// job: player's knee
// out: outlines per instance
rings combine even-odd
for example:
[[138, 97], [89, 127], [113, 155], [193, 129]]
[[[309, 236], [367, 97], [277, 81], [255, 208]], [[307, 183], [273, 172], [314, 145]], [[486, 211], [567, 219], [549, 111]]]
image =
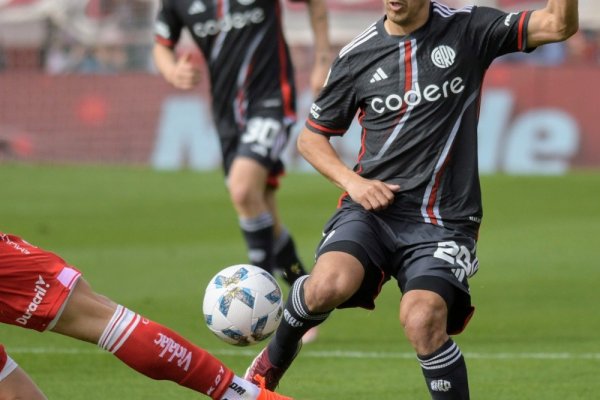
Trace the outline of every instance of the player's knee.
[[[442, 342], [446, 336], [446, 329], [447, 309], [444, 300], [438, 295], [432, 292], [422, 291], [409, 291], [404, 296], [401, 303], [400, 316], [400, 321], [409, 340], [417, 350], [431, 346], [435, 347], [438, 343]], [[426, 353], [426, 349], [421, 352]]]
[[252, 188], [246, 185], [240, 184], [241, 185], [236, 185], [229, 188], [230, 196], [232, 202], [236, 209], [249, 211], [255, 209], [261, 205], [262, 199], [262, 195]]
[[308, 279], [304, 285], [305, 303], [311, 312], [327, 312], [333, 309], [350, 297], [353, 293], [343, 282], [312, 279]]

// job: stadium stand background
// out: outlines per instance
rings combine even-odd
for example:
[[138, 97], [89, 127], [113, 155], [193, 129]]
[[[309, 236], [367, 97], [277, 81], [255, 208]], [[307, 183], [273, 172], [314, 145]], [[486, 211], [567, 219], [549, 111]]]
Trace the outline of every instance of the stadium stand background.
[[[156, 74], [150, 55], [153, 38], [153, 20], [159, 3], [155, 0], [0, 0], [0, 161], [149, 165], [159, 169], [211, 169], [219, 166], [217, 142], [209, 112], [208, 86], [205, 79], [198, 91], [180, 92], [170, 87]], [[600, 83], [600, 1], [580, 0], [581, 31], [567, 42], [544, 47], [529, 55], [511, 55], [500, 59], [487, 75], [481, 114], [481, 169], [483, 173], [560, 174], [570, 170], [600, 167], [600, 136], [596, 122]], [[285, 2], [284, 25], [293, 50], [299, 89], [299, 120], [303, 121], [312, 100], [306, 83], [312, 58], [305, 5]], [[331, 11], [331, 33], [336, 48], [341, 47], [382, 15], [381, 0], [328, 0]], [[540, 1], [513, 0], [449, 1], [445, 4], [456, 7], [472, 4], [496, 6], [508, 10], [526, 9], [545, 3]], [[359, 130], [355, 124], [347, 134], [357, 139], [335, 142], [349, 164], [355, 157]], [[310, 170], [291, 145], [286, 156], [291, 167], [300, 170]], [[177, 51], [193, 52], [198, 63], [203, 63], [188, 36], [184, 38]]]

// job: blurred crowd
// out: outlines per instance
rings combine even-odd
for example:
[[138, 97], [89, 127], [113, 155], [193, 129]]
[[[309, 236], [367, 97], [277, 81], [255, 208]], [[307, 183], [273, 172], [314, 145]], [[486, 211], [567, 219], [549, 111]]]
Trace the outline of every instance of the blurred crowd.
[[[129, 71], [148, 70], [152, 68], [150, 57], [153, 35], [153, 22], [157, 7], [157, 0], [0, 0], [0, 68], [28, 69], [41, 68], [52, 74], [79, 73], [89, 73], [108, 74]], [[9, 4], [2, 8], [2, 2]]]
[[[51, 74], [86, 73], [108, 74], [129, 71], [152, 71], [151, 52], [153, 36], [153, 22], [158, 6], [158, 0], [0, 0], [0, 70], [15, 69], [42, 69]], [[600, 29], [584, 28], [566, 42], [544, 46], [529, 55], [513, 54], [503, 57], [499, 62], [520, 62], [546, 66], [565, 65], [600, 65]], [[361, 9], [359, 14], [364, 15], [366, 10], [371, 11], [373, 19], [381, 14], [381, 0], [330, 0], [333, 13], [342, 10]], [[467, 3], [474, 3], [504, 7], [536, 5], [536, 1], [520, 0], [490, 0], [486, 1], [444, 0], [449, 6], [460, 7]], [[334, 26], [332, 36], [335, 41], [336, 35]]]

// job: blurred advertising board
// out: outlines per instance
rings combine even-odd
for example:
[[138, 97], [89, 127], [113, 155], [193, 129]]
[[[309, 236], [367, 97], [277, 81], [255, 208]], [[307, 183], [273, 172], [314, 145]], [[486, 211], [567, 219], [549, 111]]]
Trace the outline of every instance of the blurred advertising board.
[[[212, 169], [220, 167], [220, 154], [211, 116], [206, 82], [198, 91], [182, 92], [172, 89], [156, 75], [145, 73], [109, 75], [66, 75], [52, 76], [35, 72], [0, 73], [1, 102], [0, 113], [0, 160], [16, 160], [28, 162], [91, 163], [150, 165], [158, 169]], [[517, 64], [500, 64], [491, 68], [486, 79], [480, 110], [480, 168], [482, 173], [547, 174], [561, 174], [574, 169], [600, 168], [600, 137], [597, 108], [600, 84], [600, 69], [593, 66], [542, 67]], [[360, 128], [355, 122], [344, 139], [334, 139], [334, 143], [349, 166], [353, 165], [358, 151]], [[293, 131], [296, 135], [308, 112], [312, 99], [306, 85], [299, 85], [299, 122]], [[291, 170], [311, 170], [290, 144], [285, 157]], [[298, 75], [298, 82], [307, 82], [306, 73]]]

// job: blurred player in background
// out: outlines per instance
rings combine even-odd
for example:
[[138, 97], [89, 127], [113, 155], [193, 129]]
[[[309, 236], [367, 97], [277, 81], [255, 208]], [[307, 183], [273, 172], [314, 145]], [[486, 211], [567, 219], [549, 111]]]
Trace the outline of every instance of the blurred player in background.
[[[34, 246], [16, 236], [0, 233], [0, 322], [40, 331], [50, 331], [95, 344], [114, 355], [133, 369], [153, 379], [169, 380], [218, 400], [284, 400], [288, 398], [259, 387], [237, 376], [220, 361], [204, 350], [198, 347], [168, 328], [145, 318], [105, 297], [94, 292], [78, 271], [57, 255]], [[7, 355], [0, 344], [0, 399], [17, 399], [38, 400], [46, 398], [24, 371]]]
[[[163, 0], [156, 26], [156, 41], [153, 52], [155, 63], [164, 78], [176, 88], [191, 89], [199, 82], [199, 68], [191, 62], [189, 53], [177, 58], [174, 49], [180, 38], [183, 29], [187, 28], [203, 55], [210, 74], [213, 118], [219, 135], [224, 170], [231, 200], [236, 211], [247, 246], [250, 263], [274, 273], [281, 271], [285, 280], [291, 285], [296, 279], [306, 273], [296, 251], [292, 238], [278, 218], [275, 194], [279, 176], [285, 171], [280, 156], [288, 140], [290, 129], [296, 121], [296, 93], [291, 58], [282, 27], [282, 7], [279, 0], [241, 0], [228, 2], [213, 0]], [[310, 84], [315, 93], [321, 88], [329, 68], [330, 48], [325, 0], [306, 0], [315, 43], [315, 61]]]
[[[455, 10], [431, 0], [384, 0], [385, 15], [342, 49], [332, 66], [328, 81], [313, 105], [307, 122], [298, 140], [299, 151], [319, 172], [344, 191], [338, 210], [325, 226], [323, 238], [317, 250], [317, 262], [310, 275], [296, 281], [288, 298], [283, 320], [271, 342], [257, 357], [246, 373], [246, 378], [265, 377], [269, 388], [274, 388], [299, 351], [303, 333], [325, 320], [333, 309], [347, 307], [375, 308], [374, 300], [384, 283], [393, 276], [402, 291], [399, 316], [405, 334], [416, 352], [431, 398], [437, 400], [470, 399], [467, 370], [462, 353], [450, 336], [462, 332], [473, 312], [468, 280], [477, 270], [476, 244], [482, 213], [477, 157], [477, 132], [478, 112], [484, 74], [495, 58], [509, 52], [530, 51], [543, 44], [565, 40], [578, 30], [578, 2], [574, 0], [549, 0], [543, 10], [507, 13], [491, 8], [471, 6]], [[344, 135], [357, 112], [363, 131], [358, 161], [353, 170], [345, 166], [329, 141], [330, 137]]]

